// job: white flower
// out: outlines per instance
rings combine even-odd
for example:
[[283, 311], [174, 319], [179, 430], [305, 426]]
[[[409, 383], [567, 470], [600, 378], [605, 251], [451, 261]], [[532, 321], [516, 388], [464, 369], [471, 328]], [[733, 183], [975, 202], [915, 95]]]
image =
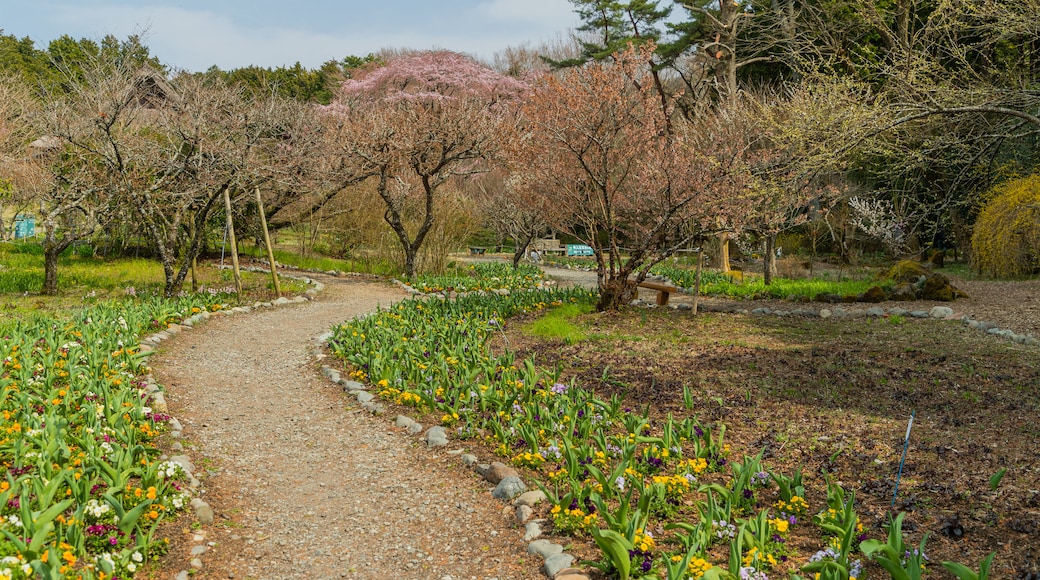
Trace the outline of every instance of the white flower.
[[136, 563], [131, 562], [129, 563], [128, 563], [126, 567], [129, 572], [133, 573], [136, 571], [137, 567]]
[[141, 553], [136, 551], [132, 554], [131, 559], [134, 561], [139, 563], [143, 561], [143, 557]]

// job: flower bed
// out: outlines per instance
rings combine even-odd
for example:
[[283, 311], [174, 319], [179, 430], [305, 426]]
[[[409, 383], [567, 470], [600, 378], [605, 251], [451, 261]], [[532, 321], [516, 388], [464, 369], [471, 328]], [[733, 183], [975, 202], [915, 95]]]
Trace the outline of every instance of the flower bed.
[[533, 289], [545, 280], [545, 275], [537, 266], [523, 265], [514, 270], [510, 264], [502, 262], [486, 262], [465, 267], [462, 272], [446, 275], [422, 275], [406, 281], [410, 286], [423, 293], [435, 293], [447, 291], [461, 292], [482, 291], [490, 291], [502, 289]]
[[[832, 481], [826, 491], [826, 505], [809, 506], [800, 473], [790, 475], [768, 469], [760, 455], [731, 460], [723, 423], [703, 424], [692, 413], [694, 405], [689, 392], [683, 397], [688, 416], [651, 425], [649, 410], [631, 409], [619, 395], [602, 401], [590, 390], [560, 379], [557, 371], [538, 367], [533, 360], [515, 360], [511, 352], [493, 353], [488, 342], [510, 315], [592, 298], [581, 291], [530, 291], [501, 296], [464, 296], [456, 300], [406, 301], [378, 314], [337, 327], [330, 342], [333, 352], [347, 363], [356, 379], [373, 383], [384, 399], [434, 415], [459, 438], [477, 441], [513, 465], [533, 472], [550, 503], [549, 514], [557, 533], [591, 538], [602, 553], [597, 565], [615, 577], [665, 577], [671, 580], [705, 578], [766, 578], [767, 574], [799, 572], [822, 579], [863, 578], [865, 555], [870, 555], [895, 577], [919, 577], [922, 557], [892, 558], [891, 554], [916, 553], [900, 536], [901, 517], [894, 521], [887, 541], [867, 540], [855, 508], [855, 497]], [[792, 536], [821, 548], [812, 555], [797, 553], [792, 547]]]
[[0, 578], [131, 578], [146, 560], [165, 552], [166, 541], [153, 537], [158, 524], [187, 507], [189, 498], [183, 483], [183, 470], [176, 464], [160, 460], [154, 441], [165, 429], [169, 417], [150, 408], [151, 402], [138, 376], [146, 371], [144, 356], [136, 350], [141, 333], [157, 330], [202, 310], [220, 310], [222, 296], [200, 295], [172, 300], [153, 298], [101, 304], [80, 311], [63, 320], [44, 317], [17, 322], [0, 330], [0, 460], [6, 476], [0, 483]]

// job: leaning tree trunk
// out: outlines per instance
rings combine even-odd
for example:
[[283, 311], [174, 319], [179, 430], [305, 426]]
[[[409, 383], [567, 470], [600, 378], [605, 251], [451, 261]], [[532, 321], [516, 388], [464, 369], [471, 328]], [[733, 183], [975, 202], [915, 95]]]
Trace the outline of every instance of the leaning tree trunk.
[[522, 242], [519, 238], [515, 239], [516, 244], [512, 260], [512, 266], [514, 270], [518, 269], [520, 260], [525, 256], [528, 248], [534, 236], [527, 235]]

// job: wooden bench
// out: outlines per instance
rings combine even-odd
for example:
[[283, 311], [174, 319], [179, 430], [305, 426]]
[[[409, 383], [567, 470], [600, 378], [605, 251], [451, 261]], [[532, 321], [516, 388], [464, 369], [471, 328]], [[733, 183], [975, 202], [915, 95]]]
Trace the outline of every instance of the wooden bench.
[[471, 255], [484, 255], [486, 251], [486, 247], [474, 247], [470, 246], [469, 249]]
[[677, 287], [651, 282], [644, 281], [638, 284], [637, 286], [657, 291], [656, 302], [657, 306], [667, 306], [671, 293], [680, 291]]

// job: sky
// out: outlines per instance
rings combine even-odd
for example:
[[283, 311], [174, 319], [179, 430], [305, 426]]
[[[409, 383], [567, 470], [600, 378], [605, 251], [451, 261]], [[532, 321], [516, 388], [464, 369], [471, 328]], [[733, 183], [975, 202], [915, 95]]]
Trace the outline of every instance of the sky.
[[495, 51], [527, 42], [535, 44], [566, 34], [579, 23], [570, 0], [106, 0], [0, 0], [0, 28], [5, 34], [32, 38], [38, 48], [45, 48], [50, 41], [62, 35], [99, 39], [109, 33], [123, 40], [130, 34], [141, 34], [153, 55], [171, 67], [200, 72], [215, 64], [224, 70], [250, 65], [270, 67], [289, 66], [297, 62], [314, 69], [326, 61], [350, 55], [363, 56], [384, 48], [451, 49], [489, 60]]

